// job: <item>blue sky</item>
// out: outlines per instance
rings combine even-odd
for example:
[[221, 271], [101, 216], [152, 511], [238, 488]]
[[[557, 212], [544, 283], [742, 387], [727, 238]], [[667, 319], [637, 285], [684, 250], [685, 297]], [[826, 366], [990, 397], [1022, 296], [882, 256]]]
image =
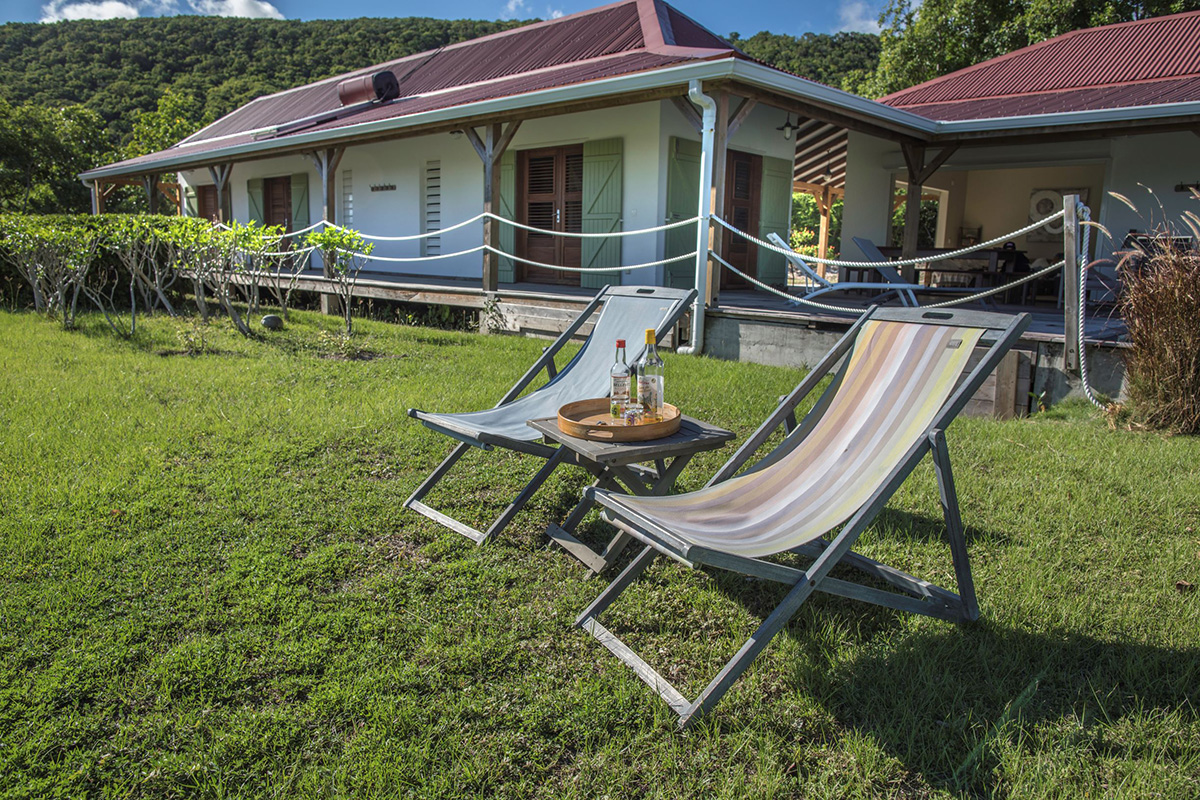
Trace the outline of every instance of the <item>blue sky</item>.
[[[605, 0], [464, 0], [430, 7], [427, 3], [368, 0], [343, 0], [337, 3], [318, 0], [3, 0], [0, 4], [0, 22], [33, 22], [65, 19], [152, 16], [180, 13], [297, 19], [342, 18], [388, 16], [426, 16], [481, 19], [544, 18], [568, 14], [605, 4]], [[876, 21], [885, 0], [740, 0], [676, 0], [673, 4], [713, 31], [723, 35], [735, 30], [745, 37], [762, 30], [797, 35], [807, 32], [830, 33], [844, 30], [877, 32]]]

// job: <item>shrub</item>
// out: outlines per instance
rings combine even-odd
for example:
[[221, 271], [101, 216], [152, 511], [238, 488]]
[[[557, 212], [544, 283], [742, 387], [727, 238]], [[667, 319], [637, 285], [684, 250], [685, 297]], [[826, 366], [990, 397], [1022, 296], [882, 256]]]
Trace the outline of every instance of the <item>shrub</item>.
[[1126, 367], [1132, 416], [1147, 426], [1191, 434], [1200, 433], [1200, 252], [1179, 246], [1175, 240], [1165, 234], [1158, 237], [1154, 246], [1147, 251], [1127, 254], [1119, 266], [1122, 284], [1119, 306], [1128, 328], [1132, 351]]

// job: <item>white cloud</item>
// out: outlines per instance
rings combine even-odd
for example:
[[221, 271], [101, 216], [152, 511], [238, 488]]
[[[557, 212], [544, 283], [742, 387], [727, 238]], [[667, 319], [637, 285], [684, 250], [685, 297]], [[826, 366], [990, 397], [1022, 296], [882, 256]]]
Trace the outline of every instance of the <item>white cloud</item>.
[[507, 0], [499, 17], [503, 20], [510, 20], [516, 18], [519, 12], [525, 12], [528, 7], [527, 0]]
[[[55, 22], [63, 20], [123, 18], [130, 19], [145, 16], [159, 16], [176, 14], [180, 11], [212, 16], [270, 18], [283, 20], [283, 15], [276, 6], [266, 0], [186, 0], [186, 5], [181, 7], [182, 0], [51, 0], [42, 7], [41, 22]], [[523, 5], [524, 0], [510, 0]]]
[[197, 13], [210, 16], [284, 19], [284, 15], [272, 4], [263, 0], [189, 0], [189, 4]]
[[558, 19], [564, 16], [564, 12], [560, 9], [555, 9], [551, 7], [547, 6], [545, 18], [551, 20]]
[[116, 18], [132, 19], [140, 15], [137, 7], [121, 0], [100, 0], [96, 2], [64, 2], [60, 0], [54, 0], [43, 7], [41, 22], [55, 22], [65, 20], [79, 20], [83, 19], [96, 20]]
[[841, 4], [838, 12], [840, 24], [838, 31], [872, 33], [879, 33], [881, 29], [878, 21], [879, 11], [862, 0], [848, 0]]

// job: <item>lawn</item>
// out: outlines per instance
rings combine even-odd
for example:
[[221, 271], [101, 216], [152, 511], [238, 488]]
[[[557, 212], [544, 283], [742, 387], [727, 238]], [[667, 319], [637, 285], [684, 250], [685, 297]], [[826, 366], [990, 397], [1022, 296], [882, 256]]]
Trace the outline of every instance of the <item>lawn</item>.
[[[604, 586], [541, 534], [568, 511], [585, 483], [581, 471], [562, 468], [500, 540], [481, 548], [402, 508], [402, 502], [451, 445], [406, 417], [407, 407], [459, 411], [491, 405], [539, 353], [543, 342], [361, 322], [359, 342], [374, 357], [349, 360], [333, 335], [337, 320], [300, 313], [281, 334], [245, 341], [227, 327], [154, 319], [126, 342], [89, 316], [74, 333], [31, 315], [0, 313], [0, 797], [905, 797], [1200, 797], [1200, 596], [1187, 586], [1200, 583], [1200, 440], [1112, 430], [1085, 406], [1065, 407], [1022, 421], [958, 420], [948, 434], [983, 614], [977, 624], [958, 626], [817, 595], [709, 716], [683, 734], [665, 704], [571, 620]], [[610, 611], [605, 623], [690, 694], [701, 688], [781, 595], [781, 588], [726, 574], [692, 571], [662, 560]], [[796, 371], [667, 354], [668, 398], [693, 414], [747, 435], [800, 376]], [[953, 587], [932, 471], [925, 463], [861, 543], [865, 553]], [[476, 524], [490, 519], [536, 467], [527, 456], [476, 454], [433, 502]], [[732, 450], [696, 458], [681, 483], [698, 488]], [[589, 536], [608, 534], [593, 520]]]

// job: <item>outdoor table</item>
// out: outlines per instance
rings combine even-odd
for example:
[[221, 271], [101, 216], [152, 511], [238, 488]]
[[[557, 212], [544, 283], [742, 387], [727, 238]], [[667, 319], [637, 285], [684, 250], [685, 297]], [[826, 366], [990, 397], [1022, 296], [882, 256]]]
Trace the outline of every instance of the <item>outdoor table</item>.
[[[720, 448], [736, 436], [732, 432], [683, 415], [679, 430], [672, 435], [653, 440], [630, 442], [603, 442], [573, 437], [560, 430], [555, 417], [532, 420], [526, 423], [544, 436], [546, 442], [560, 445], [553, 458], [582, 467], [596, 477], [593, 486], [647, 496], [668, 494], [685, 465], [698, 453]], [[575, 529], [595, 502], [584, 496], [561, 525], [551, 524], [547, 527], [547, 535], [597, 574], [613, 562], [633, 537], [619, 530], [601, 552], [597, 553], [574, 536]], [[647, 462], [654, 462], [654, 469], [640, 465]]]

